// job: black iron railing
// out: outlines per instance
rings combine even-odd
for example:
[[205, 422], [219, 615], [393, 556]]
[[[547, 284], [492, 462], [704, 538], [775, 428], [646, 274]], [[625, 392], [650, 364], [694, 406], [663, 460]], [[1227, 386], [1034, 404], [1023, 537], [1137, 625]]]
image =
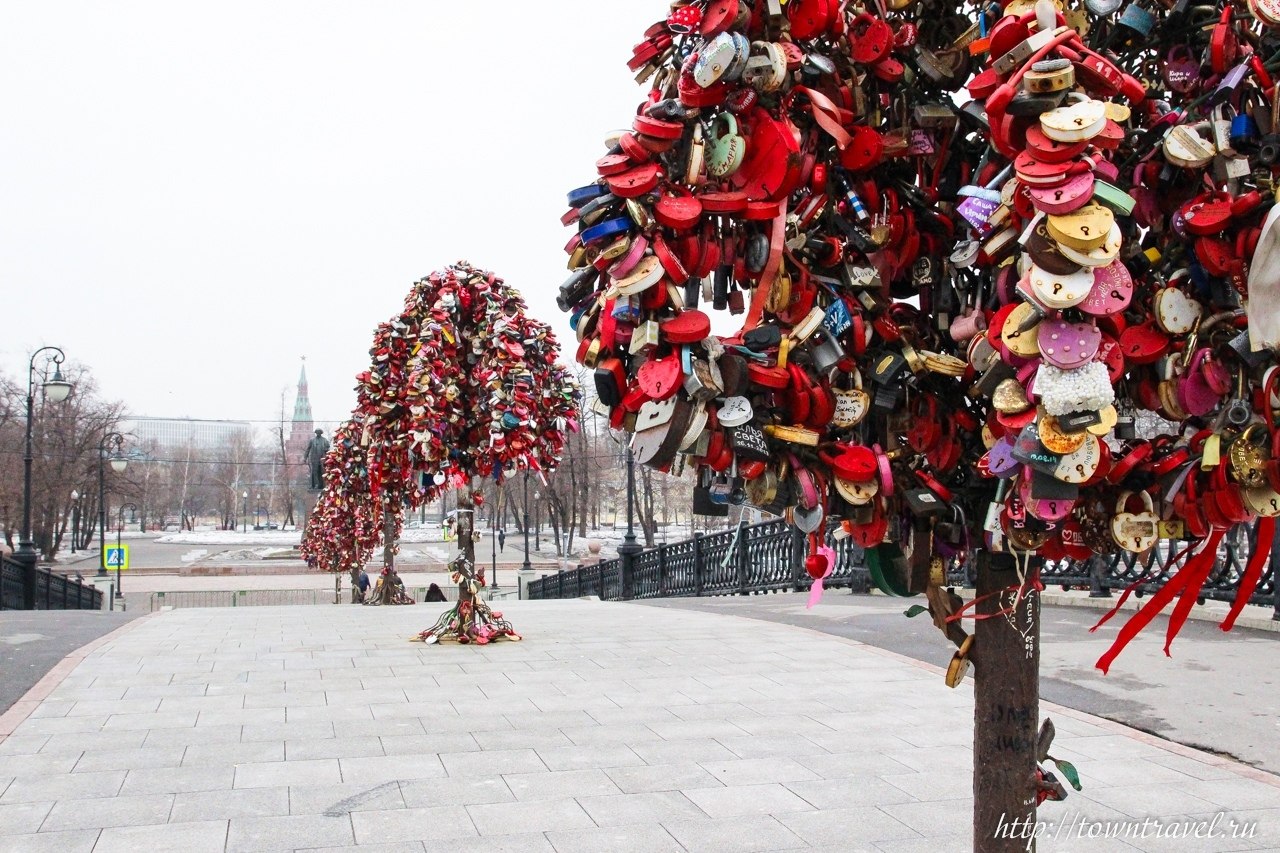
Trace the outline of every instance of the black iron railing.
[[[570, 598], [591, 595], [610, 600], [740, 594], [786, 590], [808, 591], [813, 582], [803, 567], [805, 536], [779, 519], [709, 535], [697, 534], [693, 539], [665, 545], [636, 554], [625, 572], [623, 557], [546, 576], [529, 584], [528, 597], [538, 599]], [[828, 541], [838, 554], [835, 570], [823, 583], [828, 587], [850, 587], [867, 590], [870, 578], [862, 561], [862, 550], [848, 541]]]
[[[779, 519], [665, 545], [639, 553], [628, 562], [621, 557], [543, 577], [528, 584], [529, 599], [572, 598], [591, 594], [605, 600], [708, 596], [808, 590], [813, 582], [804, 570], [805, 536]], [[1040, 572], [1046, 586], [1090, 590], [1095, 595], [1109, 595], [1111, 588], [1123, 588], [1140, 581], [1136, 588], [1140, 595], [1157, 591], [1186, 561], [1179, 555], [1186, 543], [1162, 540], [1157, 547], [1143, 556], [1126, 552], [1084, 559], [1046, 562]], [[1201, 592], [1201, 598], [1233, 602], [1256, 535], [1256, 527], [1241, 525], [1229, 533], [1220, 549], [1218, 562]], [[870, 588], [862, 550], [848, 539], [828, 541], [837, 554], [836, 569], [823, 584], [828, 587], [849, 587], [860, 592]], [[1275, 618], [1280, 619], [1280, 593], [1276, 582], [1280, 545], [1277, 541], [1271, 559], [1249, 603], [1274, 608]], [[954, 561], [948, 566], [948, 582], [957, 586], [972, 586], [972, 573], [966, 562]]]
[[[1187, 543], [1174, 540], [1161, 540], [1155, 548], [1143, 555], [1125, 552], [1094, 557], [1087, 560], [1070, 560], [1046, 563], [1040, 572], [1045, 585], [1072, 588], [1085, 587], [1102, 594], [1137, 583], [1136, 590], [1144, 595], [1156, 591], [1185, 563], [1184, 547]], [[1256, 525], [1239, 525], [1228, 533], [1218, 551], [1218, 559], [1200, 593], [1202, 600], [1235, 601], [1240, 581], [1256, 541]], [[1249, 602], [1256, 605], [1273, 605], [1276, 613], [1280, 616], [1280, 598], [1277, 594], [1276, 566], [1280, 559], [1279, 543], [1274, 543], [1270, 560]]]
[[95, 587], [50, 571], [46, 568], [37, 566], [30, 569], [24, 564], [5, 556], [0, 558], [0, 610], [13, 610], [102, 609], [102, 593]]

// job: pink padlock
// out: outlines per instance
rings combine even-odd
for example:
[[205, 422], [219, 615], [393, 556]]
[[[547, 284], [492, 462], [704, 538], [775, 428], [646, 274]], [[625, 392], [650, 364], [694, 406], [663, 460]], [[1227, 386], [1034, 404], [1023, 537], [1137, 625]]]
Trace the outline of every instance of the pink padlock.
[[1117, 314], [1125, 310], [1129, 305], [1133, 295], [1133, 283], [1131, 275], [1123, 263], [1118, 259], [1107, 266], [1094, 268], [1094, 284], [1088, 295], [1078, 306], [1084, 313], [1094, 316], [1107, 316]]
[[1039, 342], [1041, 354], [1045, 361], [1060, 369], [1072, 369], [1080, 367], [1092, 360], [1097, 353], [1101, 340], [1101, 331], [1091, 322], [1073, 323], [1060, 319], [1042, 321], [1039, 330]]
[[1084, 206], [1092, 197], [1095, 180], [1094, 173], [1086, 171], [1075, 175], [1059, 186], [1046, 188], [1040, 187], [1030, 187], [1029, 194], [1036, 209], [1049, 214], [1060, 215], [1072, 212]]
[[987, 321], [984, 313], [975, 307], [967, 307], [964, 312], [953, 320], [949, 328], [949, 333], [954, 342], [963, 343], [972, 339], [987, 329]]
[[1194, 416], [1203, 416], [1213, 411], [1219, 404], [1222, 398], [1206, 382], [1202, 366], [1211, 351], [1207, 348], [1200, 348], [1194, 355], [1184, 374], [1178, 378], [1175, 386], [1178, 402], [1187, 413]]
[[1027, 512], [1038, 519], [1045, 521], [1059, 521], [1069, 516], [1076, 502], [1072, 499], [1035, 499], [1031, 497], [1031, 478], [1025, 472], [1020, 482], [1018, 493]]

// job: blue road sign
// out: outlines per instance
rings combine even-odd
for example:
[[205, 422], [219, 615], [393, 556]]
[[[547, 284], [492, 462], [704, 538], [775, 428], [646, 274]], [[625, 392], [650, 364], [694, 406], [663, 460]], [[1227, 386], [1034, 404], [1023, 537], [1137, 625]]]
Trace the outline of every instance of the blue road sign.
[[129, 567], [129, 545], [120, 545], [118, 546], [107, 546], [105, 554], [105, 565], [109, 568], [118, 568], [126, 571]]

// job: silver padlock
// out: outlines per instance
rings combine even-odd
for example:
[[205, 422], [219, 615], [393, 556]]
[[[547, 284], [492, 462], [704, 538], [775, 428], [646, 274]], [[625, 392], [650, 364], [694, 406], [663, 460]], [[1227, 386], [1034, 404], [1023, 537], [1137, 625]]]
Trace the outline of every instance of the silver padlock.
[[1250, 162], [1247, 157], [1234, 154], [1225, 155], [1220, 152], [1214, 159], [1213, 166], [1214, 179], [1219, 183], [1224, 183], [1249, 177], [1252, 171]]
[[813, 364], [819, 373], [825, 373], [836, 366], [845, 356], [845, 352], [839, 341], [824, 327], [820, 327], [811, 340]]
[[1214, 108], [1211, 120], [1214, 143], [1220, 155], [1231, 155], [1235, 153], [1231, 140], [1231, 132], [1232, 116], [1227, 113], [1228, 107], [1222, 103]]

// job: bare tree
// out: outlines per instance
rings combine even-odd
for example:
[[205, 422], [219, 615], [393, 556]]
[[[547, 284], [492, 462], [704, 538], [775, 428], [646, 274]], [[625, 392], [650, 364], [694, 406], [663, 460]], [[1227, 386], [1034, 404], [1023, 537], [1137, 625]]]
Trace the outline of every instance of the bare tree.
[[[97, 509], [97, 490], [88, 484], [95, 484], [102, 436], [118, 427], [124, 407], [119, 403], [101, 399], [90, 371], [82, 366], [69, 366], [63, 370], [74, 385], [74, 393], [63, 403], [49, 404], [38, 394], [34, 402], [32, 427], [32, 537], [37, 548], [46, 559], [53, 558], [69, 532], [74, 490], [83, 494], [81, 509], [89, 537], [93, 532]], [[12, 547], [21, 518], [22, 462], [25, 451], [25, 388], [5, 379], [0, 384], [0, 516], [6, 543]]]
[[234, 433], [223, 446], [216, 450], [213, 480], [218, 488], [215, 503], [221, 517], [222, 529], [235, 529], [239, 512], [247, 512], [242, 495], [254, 484], [253, 463], [258, 459], [252, 436], [244, 433]]

